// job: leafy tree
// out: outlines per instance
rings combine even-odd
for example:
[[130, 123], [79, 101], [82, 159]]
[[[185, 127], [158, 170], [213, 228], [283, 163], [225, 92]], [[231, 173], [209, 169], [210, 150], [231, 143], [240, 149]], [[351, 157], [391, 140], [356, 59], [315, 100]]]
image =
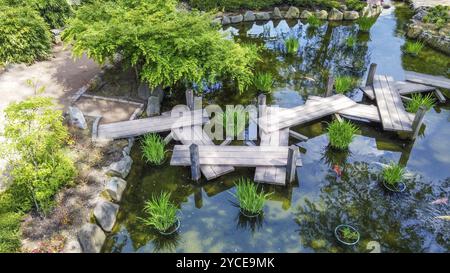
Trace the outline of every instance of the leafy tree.
[[180, 83], [190, 84], [203, 82], [212, 83], [224, 79], [235, 81], [240, 92], [252, 83], [252, 67], [257, 58], [257, 49], [253, 46], [246, 46], [240, 45], [225, 37], [219, 30], [219, 25], [211, 23], [214, 14], [183, 10], [177, 8], [177, 0], [117, 0], [115, 1], [95, 1], [79, 8], [63, 34], [63, 39], [67, 42], [73, 44], [73, 51], [75, 55], [80, 56], [84, 53], [98, 62], [102, 63], [113, 58], [117, 52], [123, 55], [124, 65], [135, 67], [140, 79], [148, 83], [151, 88], [159, 85], [170, 86]]
[[9, 164], [12, 168], [10, 175], [12, 183], [7, 192], [10, 196], [19, 210], [26, 211], [34, 207], [41, 214], [45, 214], [52, 206], [54, 196], [60, 188], [72, 181], [76, 173], [74, 165], [71, 159], [65, 155], [63, 148], [69, 137], [67, 129], [62, 123], [62, 117], [61, 112], [55, 110], [55, 106], [50, 98], [37, 96], [21, 102], [10, 104], [5, 110], [6, 123], [4, 130], [5, 141], [2, 146], [3, 157], [9, 158]]

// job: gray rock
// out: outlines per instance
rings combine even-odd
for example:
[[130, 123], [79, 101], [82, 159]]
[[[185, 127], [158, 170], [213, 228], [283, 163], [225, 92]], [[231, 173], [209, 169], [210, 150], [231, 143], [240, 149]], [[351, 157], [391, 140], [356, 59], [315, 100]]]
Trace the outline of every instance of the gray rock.
[[300, 19], [308, 19], [311, 15], [312, 17], [313, 13], [307, 10], [303, 10], [300, 16]]
[[341, 4], [343, 5], [340, 5], [339, 9], [342, 11], [346, 11], [348, 9], [346, 5], [345, 4]]
[[327, 20], [328, 16], [328, 12], [324, 10], [319, 10], [321, 11], [317, 11], [314, 13], [316, 17], [322, 20]]
[[104, 231], [109, 232], [111, 231], [116, 221], [116, 217], [119, 209], [119, 205], [113, 203], [105, 200], [100, 200], [97, 204], [94, 209], [94, 216], [99, 225], [101, 226]]
[[140, 83], [140, 84], [137, 91], [138, 95], [138, 97], [144, 100], [147, 100], [149, 98], [150, 94], [150, 89], [147, 83]]
[[106, 237], [102, 229], [98, 226], [94, 224], [86, 223], [81, 229], [78, 233], [78, 240], [80, 244], [83, 253], [98, 253], [100, 252]]
[[222, 25], [227, 25], [231, 23], [231, 21], [229, 17], [227, 16], [223, 16], [222, 19]]
[[105, 189], [108, 194], [114, 201], [119, 202], [126, 187], [127, 183], [126, 181], [120, 178], [116, 177], [112, 177], [106, 184], [106, 185]]
[[338, 21], [343, 20], [343, 13], [340, 11], [334, 8], [329, 12], [328, 19], [329, 20], [334, 21]]
[[291, 6], [288, 10], [285, 16], [284, 17], [284, 18], [289, 19], [294, 19], [299, 18], [300, 14], [300, 10], [297, 7]]
[[268, 12], [258, 12], [256, 13], [255, 14], [256, 20], [267, 21], [265, 20], [270, 20], [271, 18], [270, 13]]
[[70, 124], [84, 130], [85, 129], [87, 129], [87, 124], [83, 114], [79, 108], [70, 106], [68, 111], [69, 111]]
[[283, 17], [281, 12], [279, 8], [277, 7], [275, 7], [272, 14], [272, 19], [282, 19]]
[[219, 17], [212, 20], [213, 25], [214, 24], [217, 25], [221, 25], [222, 23], [222, 18]]
[[158, 97], [154, 96], [150, 96], [148, 99], [147, 108], [146, 110], [147, 116], [152, 117], [150, 116], [160, 115], [160, 102]]
[[231, 23], [239, 23], [243, 21], [243, 15], [240, 14], [240, 15], [231, 16], [230, 19]]
[[253, 11], [246, 11], [243, 17], [243, 21], [248, 22], [255, 21], [256, 17]]
[[356, 11], [344, 11], [344, 20], [355, 20], [359, 18], [360, 16], [358, 12]]
[[81, 245], [80, 245], [79, 241], [75, 239], [70, 239], [65, 245], [63, 251], [63, 253], [81, 253], [82, 251]]
[[410, 38], [416, 39], [422, 33], [423, 29], [419, 24], [410, 24], [408, 27], [407, 32], [407, 36]]
[[133, 162], [132, 158], [129, 156], [124, 156], [120, 161], [114, 162], [107, 167], [106, 173], [107, 175], [116, 176], [120, 176], [120, 177], [125, 179], [129, 173]]

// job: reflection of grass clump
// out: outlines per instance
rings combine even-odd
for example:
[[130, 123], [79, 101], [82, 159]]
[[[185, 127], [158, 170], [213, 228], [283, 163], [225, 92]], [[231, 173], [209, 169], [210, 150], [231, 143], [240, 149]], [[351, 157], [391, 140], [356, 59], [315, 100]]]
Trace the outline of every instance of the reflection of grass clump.
[[334, 85], [335, 87], [335, 89], [338, 94], [342, 94], [350, 91], [354, 89], [356, 86], [358, 82], [356, 78], [349, 76], [339, 76], [337, 77], [336, 77]]
[[407, 111], [412, 113], [416, 113], [421, 106], [423, 106], [428, 110], [432, 108], [435, 104], [435, 100], [431, 94], [424, 95], [420, 94], [413, 94], [410, 101], [407, 102], [406, 109]]
[[337, 120], [333, 120], [328, 127], [328, 135], [330, 144], [333, 148], [342, 149], [347, 149], [349, 145], [352, 141], [356, 132], [357, 132], [357, 127], [350, 122], [346, 121], [340, 122]]
[[258, 90], [263, 92], [270, 93], [272, 90], [274, 81], [272, 75], [269, 73], [257, 73], [254, 78], [253, 82], [255, 86]]
[[356, 22], [359, 26], [359, 29], [363, 32], [369, 32], [371, 28], [375, 23], [377, 19], [377, 17], [374, 17], [364, 16], [357, 19]]
[[385, 182], [390, 185], [396, 187], [401, 181], [403, 177], [404, 173], [404, 168], [401, 166], [397, 164], [392, 162], [387, 166], [383, 168], [382, 172], [382, 176]]
[[270, 194], [266, 194], [262, 192], [258, 192], [257, 187], [253, 182], [248, 179], [242, 178], [237, 181], [236, 187], [236, 192], [235, 197], [238, 199], [240, 207], [243, 211], [253, 214], [260, 214], [263, 210], [264, 205], [266, 201]]
[[352, 35], [348, 37], [347, 38], [345, 41], [346, 46], [349, 47], [354, 47], [356, 45], [357, 39], [355, 36]]
[[290, 55], [294, 55], [297, 54], [300, 45], [298, 39], [291, 37], [287, 39], [286, 38], [285, 43], [286, 53]]
[[158, 165], [162, 163], [165, 157], [165, 144], [163, 140], [159, 135], [152, 133], [153, 134], [148, 134], [144, 136], [142, 143], [142, 151], [144, 159], [148, 162], [153, 164], [157, 164]]

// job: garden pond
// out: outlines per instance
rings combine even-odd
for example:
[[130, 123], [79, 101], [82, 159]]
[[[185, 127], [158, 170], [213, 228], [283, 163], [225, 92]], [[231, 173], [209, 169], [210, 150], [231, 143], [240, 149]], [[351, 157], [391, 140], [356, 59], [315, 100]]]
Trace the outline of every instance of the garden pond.
[[[263, 185], [264, 192], [272, 192], [261, 217], [249, 218], [241, 215], [232, 194], [235, 181], [241, 177], [254, 178], [254, 168], [237, 168], [234, 172], [209, 182], [194, 183], [190, 181], [190, 169], [185, 167], [171, 167], [168, 162], [160, 166], [151, 166], [143, 161], [139, 145], [135, 145], [132, 152], [134, 163], [130, 174], [127, 178], [128, 185], [121, 203], [116, 226], [103, 247], [103, 252], [368, 252], [379, 245], [381, 252], [450, 252], [450, 222], [435, 217], [450, 214], [450, 207], [446, 204], [431, 204], [435, 200], [450, 196], [450, 103], [436, 105], [425, 116], [423, 129], [415, 142], [400, 139], [396, 134], [384, 132], [380, 125], [356, 122], [360, 130], [347, 151], [339, 152], [329, 148], [325, 132], [329, 118], [291, 129], [309, 137], [309, 141], [297, 143], [293, 138], [290, 143], [299, 145], [304, 167], [298, 168], [298, 179], [291, 185], [286, 187]], [[243, 24], [225, 28], [229, 36], [244, 43], [255, 43], [264, 47], [258, 69], [275, 75], [275, 89], [268, 97], [268, 104], [276, 104], [282, 107], [293, 107], [303, 104], [309, 95], [324, 95], [329, 70], [335, 75], [352, 75], [364, 81], [370, 63], [378, 63], [378, 73], [390, 75], [397, 80], [404, 80], [404, 71], [408, 70], [449, 77], [450, 58], [427, 47], [416, 57], [403, 54], [405, 24], [412, 14], [406, 6], [401, 4], [383, 12], [369, 34], [358, 33], [355, 23], [325, 23], [315, 31], [302, 21], [274, 21]], [[144, 202], [162, 191], [169, 191], [180, 210], [181, 227], [178, 232], [165, 237], [142, 223]], [[405, 165], [407, 169], [406, 192], [393, 193], [386, 190], [377, 178], [381, 163], [385, 164], [392, 161]], [[217, 90], [212, 89], [204, 93], [204, 102], [222, 105], [255, 103], [256, 90], [240, 94], [225, 88]], [[334, 228], [341, 224], [350, 224], [359, 230], [361, 238], [356, 246], [341, 245], [334, 236]], [[301, 43], [298, 55], [287, 57], [282, 53], [286, 37], [297, 37]], [[370, 103], [358, 89], [348, 94], [354, 100]], [[169, 97], [164, 107], [183, 102], [182, 91], [180, 96]], [[345, 41], [351, 35], [357, 35], [357, 44], [349, 48]], [[243, 145], [236, 141], [235, 145]]]

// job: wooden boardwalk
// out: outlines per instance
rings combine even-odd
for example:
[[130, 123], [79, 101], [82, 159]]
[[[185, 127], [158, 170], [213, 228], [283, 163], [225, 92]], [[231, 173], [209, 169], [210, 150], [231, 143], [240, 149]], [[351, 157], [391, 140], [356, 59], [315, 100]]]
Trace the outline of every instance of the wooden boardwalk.
[[[397, 81], [394, 83], [395, 87], [400, 95], [408, 95], [414, 93], [431, 92], [436, 91], [436, 88], [434, 87], [422, 84], [413, 83], [401, 81]], [[368, 97], [372, 100], [376, 99], [375, 98], [374, 89], [373, 91], [373, 86], [365, 86], [367, 87], [362, 87], [361, 89], [366, 95]]]
[[450, 79], [446, 78], [442, 76], [434, 76], [410, 71], [406, 71], [405, 74], [406, 80], [412, 82], [428, 85], [434, 86], [439, 88], [450, 89]]
[[185, 113], [182, 117], [162, 116], [153, 117], [141, 119], [99, 125], [96, 137], [100, 139], [116, 139], [133, 137], [150, 133], [154, 133], [170, 131], [174, 128], [184, 127], [192, 125], [200, 125], [206, 122], [202, 116], [203, 110], [198, 110], [189, 113]]
[[299, 125], [339, 112], [339, 111], [350, 107], [356, 105], [355, 102], [343, 95], [335, 95], [323, 99], [320, 104], [306, 104], [293, 108], [281, 110], [271, 116], [271, 118], [266, 121], [263, 117], [258, 119], [260, 126], [266, 133], [270, 133], [279, 130]]
[[[261, 146], [208, 146], [204, 145], [202, 146], [198, 146], [199, 152], [199, 156], [200, 165], [227, 165], [243, 167], [257, 167], [261, 166], [265, 167], [282, 166], [287, 166], [288, 153], [289, 147]], [[170, 163], [173, 166], [191, 166], [190, 150], [188, 145], [175, 145]], [[297, 167], [301, 167], [302, 163], [298, 161], [296, 163]]]
[[[203, 131], [201, 126], [197, 125], [196, 126], [184, 127], [173, 129], [172, 133], [177, 140], [181, 142], [185, 145], [189, 145], [194, 143], [200, 145], [211, 145], [209, 146], [215, 145], [208, 135]], [[218, 177], [231, 172], [235, 170], [232, 166], [210, 165], [201, 165], [200, 169], [203, 174], [207, 180], [211, 180]]]
[[381, 120], [384, 130], [391, 131], [395, 131], [412, 132], [412, 121], [409, 116], [404, 107], [400, 95], [395, 87], [393, 78], [389, 76], [383, 75], [375, 75], [374, 80], [373, 86], [376, 99]]

